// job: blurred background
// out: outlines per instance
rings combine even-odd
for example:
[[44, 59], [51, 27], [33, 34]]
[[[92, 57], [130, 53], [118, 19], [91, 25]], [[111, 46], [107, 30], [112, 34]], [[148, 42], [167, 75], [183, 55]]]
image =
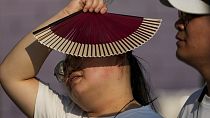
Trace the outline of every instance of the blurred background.
[[[137, 55], [145, 61], [142, 62], [147, 71], [148, 80], [152, 87], [154, 95], [159, 103], [159, 112], [166, 118], [176, 118], [182, 106], [189, 95], [194, 91], [198, 89], [201, 85], [201, 77], [196, 70], [185, 64], [176, 59], [175, 53], [176, 49], [176, 41], [175, 37], [176, 31], [174, 27], [174, 23], [177, 18], [177, 10], [163, 6], [159, 2], [159, 0], [115, 0], [109, 7], [109, 12], [131, 15], [148, 17], [153, 18], [161, 18], [163, 21], [159, 31], [149, 42], [134, 51], [135, 55]], [[41, 23], [49, 18], [56, 13], [67, 4], [70, 0], [0, 0], [0, 62], [2, 62], [5, 57], [16, 43], [26, 34], [32, 30]], [[64, 58], [64, 55], [57, 52], [53, 51], [44, 64], [38, 76], [42, 80], [48, 83], [50, 83], [51, 87], [59, 92], [63, 92], [63, 89], [59, 83], [55, 79], [53, 75], [53, 70], [55, 66], [59, 60]], [[8, 97], [0, 86], [0, 118], [14, 118], [14, 116], [17, 118], [27, 118], [15, 105]]]

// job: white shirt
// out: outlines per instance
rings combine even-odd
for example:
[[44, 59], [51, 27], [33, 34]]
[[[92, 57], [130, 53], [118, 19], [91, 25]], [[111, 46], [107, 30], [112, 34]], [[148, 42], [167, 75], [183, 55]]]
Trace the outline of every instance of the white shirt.
[[204, 88], [200, 89], [193, 93], [188, 99], [182, 109], [178, 117], [179, 118], [210, 118], [210, 97], [209, 97], [206, 95], [205, 94], [202, 101], [199, 105], [198, 99], [200, 96], [203, 90], [203, 89]]
[[[34, 118], [85, 118], [85, 112], [81, 109], [73, 102], [68, 98], [70, 97], [60, 95], [54, 91], [49, 88], [49, 86], [44, 84], [40, 82], [37, 96], [35, 106]], [[148, 106], [144, 106], [139, 108], [133, 109], [128, 110], [119, 114], [118, 115], [116, 118], [162, 118], [161, 116], [153, 111], [149, 105]], [[112, 116], [108, 118], [114, 118], [114, 116]]]

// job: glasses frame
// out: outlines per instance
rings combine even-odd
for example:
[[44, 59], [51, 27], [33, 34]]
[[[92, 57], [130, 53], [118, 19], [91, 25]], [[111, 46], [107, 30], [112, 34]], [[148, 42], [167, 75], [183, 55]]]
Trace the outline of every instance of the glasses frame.
[[204, 16], [208, 16], [209, 14], [204, 15], [206, 14], [192, 14], [186, 13], [179, 11], [178, 12], [179, 20], [182, 21], [183, 25], [184, 23], [185, 30], [191, 20]]
[[64, 69], [64, 60], [61, 61], [55, 66], [54, 71], [54, 75], [59, 82], [61, 83], [65, 82], [65, 78]]

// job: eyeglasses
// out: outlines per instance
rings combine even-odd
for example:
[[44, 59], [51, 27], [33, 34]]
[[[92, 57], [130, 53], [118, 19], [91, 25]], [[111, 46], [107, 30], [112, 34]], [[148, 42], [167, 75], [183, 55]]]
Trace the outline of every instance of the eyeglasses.
[[182, 21], [185, 27], [186, 28], [190, 21], [194, 19], [205, 15], [191, 14], [190, 14], [179, 11], [178, 14], [179, 16], [179, 20]]
[[67, 76], [65, 75], [68, 75], [77, 70], [80, 70], [82, 65], [83, 62], [84, 64], [84, 62], [83, 58], [74, 57], [70, 57], [70, 61], [69, 59], [70, 64], [67, 69], [68, 72], [67, 72], [64, 70], [65, 62], [64, 60], [61, 61], [55, 66], [54, 71], [54, 75], [58, 81], [62, 83], [65, 82], [66, 82], [66, 78]]
[[64, 60], [63, 60], [59, 62], [56, 66], [54, 70], [54, 75], [59, 82], [65, 82], [64, 69]]

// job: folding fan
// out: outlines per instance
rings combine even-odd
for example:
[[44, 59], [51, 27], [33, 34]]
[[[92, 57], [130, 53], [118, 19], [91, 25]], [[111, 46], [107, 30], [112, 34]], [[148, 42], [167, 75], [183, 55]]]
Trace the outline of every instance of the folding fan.
[[111, 13], [107, 13], [103, 14], [86, 12], [86, 13], [80, 11], [59, 20], [49, 25], [34, 32], [33, 33], [40, 43], [55, 50], [68, 54], [75, 56], [86, 57], [102, 57], [114, 55], [118, 55], [134, 49], [140, 46], [152, 38], [157, 31], [161, 23], [161, 19], [154, 19], [134, 16], [124, 15]]

